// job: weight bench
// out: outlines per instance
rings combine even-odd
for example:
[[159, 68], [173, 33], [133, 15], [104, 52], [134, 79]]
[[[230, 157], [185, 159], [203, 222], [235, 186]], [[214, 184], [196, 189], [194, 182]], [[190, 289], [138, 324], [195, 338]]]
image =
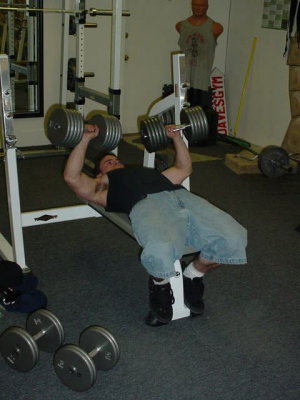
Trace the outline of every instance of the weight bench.
[[[190, 310], [184, 305], [183, 282], [182, 271], [181, 267], [180, 260], [176, 260], [174, 265], [176, 272], [176, 276], [171, 278], [170, 283], [172, 288], [175, 301], [173, 305], [173, 320], [184, 318], [190, 316]], [[88, 203], [89, 206], [113, 223], [128, 234], [135, 239], [133, 233], [129, 217], [125, 214], [121, 213], [107, 212], [103, 207], [93, 203]], [[195, 250], [190, 248], [186, 248], [184, 254], [184, 255], [191, 254], [196, 252]]]

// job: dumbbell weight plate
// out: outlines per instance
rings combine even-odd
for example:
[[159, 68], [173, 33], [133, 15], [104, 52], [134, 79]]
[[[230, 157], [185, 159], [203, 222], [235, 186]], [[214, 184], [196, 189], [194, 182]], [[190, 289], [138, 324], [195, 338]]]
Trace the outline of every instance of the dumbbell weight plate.
[[113, 116], [109, 116], [108, 119], [109, 124], [111, 128], [111, 132], [109, 136], [108, 147], [109, 150], [114, 149], [119, 143], [121, 139], [122, 133], [122, 128], [120, 122], [117, 118]]
[[97, 371], [94, 362], [86, 352], [78, 346], [73, 344], [67, 344], [59, 349], [55, 354], [53, 361], [56, 374], [63, 384], [76, 391], [82, 392], [88, 390], [95, 383], [97, 376]]
[[142, 141], [146, 149], [150, 153], [159, 150], [165, 149], [168, 145], [168, 140], [163, 123], [161, 117], [154, 116], [143, 120], [142, 119], [140, 126], [140, 130]]
[[58, 146], [62, 146], [73, 147], [80, 142], [82, 136], [83, 130], [83, 120], [81, 114], [76, 110], [69, 109], [62, 107], [56, 107], [51, 111], [47, 117], [46, 132], [49, 140], [53, 145]]
[[182, 108], [180, 115], [180, 119], [181, 123], [187, 125], [191, 125], [185, 129], [184, 134], [188, 141], [189, 145], [199, 145], [203, 143], [207, 140], [209, 133], [208, 125], [206, 116], [203, 110], [200, 106], [197, 106], [189, 108]]
[[80, 141], [82, 137], [83, 129], [82, 117], [80, 113], [76, 110], [70, 109], [66, 109], [65, 111], [69, 122], [67, 135], [65, 140], [67, 145], [70, 147], [74, 147]]
[[67, 116], [62, 108], [55, 108], [48, 117], [48, 119], [46, 129], [46, 133], [51, 143], [56, 146], [61, 146], [64, 144], [66, 135], [68, 130], [68, 124], [69, 124]]
[[200, 108], [199, 112], [201, 115], [200, 119], [201, 123], [201, 132], [203, 132], [202, 135], [204, 142], [206, 141], [209, 135], [210, 131], [210, 126], [208, 122], [208, 117], [206, 113], [203, 108], [198, 107]]
[[24, 329], [20, 327], [15, 326], [7, 329], [1, 334], [0, 341], [0, 352], [2, 356], [10, 367], [18, 371], [22, 372], [26, 372], [32, 369], [36, 364], [38, 360], [39, 356], [39, 351], [37, 345], [35, 341], [29, 333]]
[[116, 117], [108, 115], [108, 116], [99, 113], [92, 116], [88, 121], [89, 124], [96, 124], [99, 128], [99, 134], [96, 138], [91, 141], [91, 146], [94, 150], [98, 152], [103, 151], [109, 151], [115, 148], [119, 143], [121, 139], [122, 133], [122, 129], [121, 125], [119, 121]]
[[38, 346], [40, 350], [47, 352], [53, 352], [63, 343], [64, 339], [64, 330], [60, 322], [57, 317], [48, 310], [44, 309], [40, 309], [30, 314], [27, 319], [26, 324], [26, 328], [30, 335], [34, 336], [41, 331], [45, 332], [44, 336], [40, 337], [38, 340]]
[[90, 326], [83, 331], [80, 336], [79, 342], [79, 346], [83, 349], [88, 353], [92, 352], [96, 348], [101, 349], [93, 358], [97, 370], [108, 370], [114, 367], [118, 361], [120, 355], [118, 343], [110, 332], [104, 328], [99, 326]]
[[173, 107], [169, 109], [160, 114], [160, 116], [162, 119], [164, 125], [173, 124], [175, 123], [175, 108]]
[[282, 148], [274, 145], [271, 145], [264, 148], [258, 156], [258, 166], [262, 173], [266, 176], [270, 178], [274, 178], [279, 177], [287, 173], [291, 169], [289, 165], [289, 156], [287, 152]]
[[67, 136], [65, 140], [65, 144], [69, 147], [73, 147], [78, 144], [81, 140], [83, 134], [84, 124], [82, 116], [80, 112], [74, 109], [64, 109], [69, 121]]

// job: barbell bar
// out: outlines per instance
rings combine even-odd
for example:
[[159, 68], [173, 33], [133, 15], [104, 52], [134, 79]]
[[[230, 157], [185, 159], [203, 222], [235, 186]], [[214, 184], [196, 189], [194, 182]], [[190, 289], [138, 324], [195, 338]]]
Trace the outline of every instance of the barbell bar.
[[[112, 10], [108, 10], [91, 8], [88, 10], [67, 9], [65, 10], [63, 9], [45, 8], [13, 7], [6, 7], [0, 6], [0, 10], [4, 11], [19, 12], [37, 12], [52, 13], [73, 14], [77, 15], [78, 14], [86, 13], [90, 15], [91, 16], [109, 16], [113, 15], [113, 11]], [[122, 12], [122, 16], [130, 16], [130, 11], [128, 10], [123, 10]]]
[[13, 326], [6, 329], [0, 336], [0, 353], [9, 366], [17, 371], [24, 372], [30, 371], [36, 364], [39, 358], [39, 350], [47, 352], [53, 352], [59, 348], [63, 342], [64, 338], [64, 330], [58, 318], [51, 312], [45, 309], [40, 309], [30, 314], [26, 321], [26, 329], [18, 326]]
[[73, 390], [81, 392], [88, 390], [93, 386], [97, 378], [97, 370], [102, 370], [104, 371], [112, 369], [117, 363], [120, 356], [120, 352], [118, 344], [113, 335], [107, 329], [94, 325], [87, 328], [80, 334], [79, 345], [71, 344], [66, 344], [56, 351], [53, 359], [54, 369], [61, 382], [68, 387]]
[[[54, 146], [63, 147], [74, 147], [81, 141], [84, 131], [84, 121], [80, 112], [74, 109], [70, 109], [63, 107], [54, 107], [47, 112], [45, 125], [46, 133], [49, 140]], [[104, 115], [103, 113], [97, 112], [87, 122], [88, 124], [97, 125], [99, 128], [99, 132], [98, 136], [90, 141], [89, 147], [92, 148], [97, 154], [101, 151], [110, 151], [117, 147], [122, 137], [122, 128], [119, 120], [115, 116], [109, 115]]]

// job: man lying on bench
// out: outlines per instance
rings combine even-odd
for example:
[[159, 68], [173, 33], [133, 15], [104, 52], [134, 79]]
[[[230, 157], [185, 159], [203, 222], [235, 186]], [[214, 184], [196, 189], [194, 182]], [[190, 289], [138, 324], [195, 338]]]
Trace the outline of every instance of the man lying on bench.
[[149, 290], [150, 310], [145, 321], [148, 325], [155, 326], [168, 323], [172, 320], [173, 313], [172, 306], [174, 300], [169, 280], [176, 275], [174, 263], [182, 257], [185, 247], [189, 246], [199, 251], [200, 255], [187, 266], [183, 273], [185, 305], [195, 314], [202, 314], [204, 309], [203, 296], [204, 289], [203, 278], [205, 273], [222, 264], [246, 264], [247, 231], [230, 216], [200, 197], [193, 194], [180, 185], [192, 173], [192, 164], [189, 151], [180, 134], [173, 125], [166, 126], [166, 134], [173, 142], [175, 153], [174, 165], [162, 172], [146, 167], [127, 167], [112, 153], [103, 154], [97, 163], [98, 171], [94, 179], [82, 172], [87, 148], [90, 141], [98, 135], [100, 129], [95, 125], [86, 125], [82, 140], [70, 153], [64, 172], [64, 179], [73, 191], [80, 197], [88, 201], [105, 207], [106, 211], [127, 213], [131, 221], [133, 231], [136, 239], [143, 249], [141, 255], [141, 262], [149, 274]]

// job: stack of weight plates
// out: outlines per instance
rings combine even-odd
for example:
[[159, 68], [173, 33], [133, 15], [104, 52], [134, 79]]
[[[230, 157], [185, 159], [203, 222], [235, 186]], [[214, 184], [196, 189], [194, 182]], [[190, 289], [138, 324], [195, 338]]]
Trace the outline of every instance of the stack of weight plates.
[[154, 116], [149, 118], [142, 121], [140, 127], [140, 131], [143, 143], [146, 149], [149, 153], [153, 152], [157, 150], [162, 150], [166, 148], [168, 144], [168, 140], [162, 119], [158, 116]]
[[195, 106], [190, 108], [182, 108], [180, 115], [180, 119], [182, 124], [191, 125], [185, 129], [184, 134], [188, 141], [189, 145], [199, 145], [207, 140], [209, 135], [209, 127], [208, 123], [207, 118], [203, 109], [199, 106]]
[[122, 128], [120, 122], [116, 117], [108, 115], [104, 115], [99, 113], [92, 116], [88, 121], [89, 124], [93, 124], [98, 125], [99, 129], [99, 134], [96, 138], [91, 141], [91, 145], [95, 151], [109, 151], [117, 147], [121, 139], [122, 135]]
[[80, 142], [83, 132], [83, 120], [81, 114], [76, 110], [64, 108], [56, 108], [49, 114], [46, 128], [48, 137], [51, 143], [56, 146], [67, 147], [73, 147]]

